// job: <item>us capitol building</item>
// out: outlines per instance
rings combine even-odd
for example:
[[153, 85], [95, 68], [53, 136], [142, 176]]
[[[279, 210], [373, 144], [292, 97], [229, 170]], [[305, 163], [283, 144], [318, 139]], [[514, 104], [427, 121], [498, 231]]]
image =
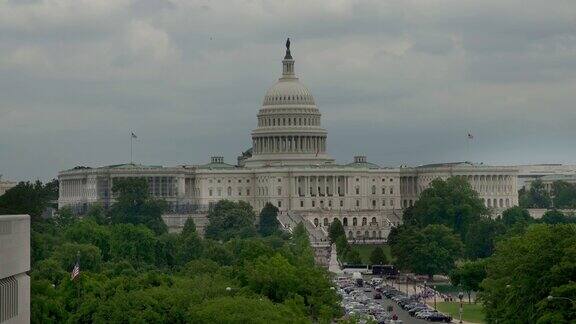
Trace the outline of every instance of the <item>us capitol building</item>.
[[422, 191], [427, 188], [433, 179], [460, 176], [468, 180], [487, 206], [497, 212], [518, 204], [516, 168], [473, 164], [468, 162], [435, 164], [416, 167], [383, 167], [368, 161], [365, 156], [355, 156], [352, 163], [339, 164], [327, 153], [327, 131], [321, 125], [321, 114], [310, 91], [296, 78], [295, 65], [288, 40], [285, 57], [282, 61], [282, 75], [266, 93], [257, 116], [257, 127], [251, 132], [252, 148], [242, 153], [235, 165], [226, 163], [222, 157], [212, 157], [209, 163], [201, 165], [186, 165], [171, 167], [124, 164], [93, 168], [81, 167], [59, 172], [60, 190], [59, 207], [70, 206], [78, 213], [84, 213], [92, 204], [110, 205], [114, 200], [111, 188], [116, 179], [131, 177], [143, 177], [148, 180], [150, 195], [167, 201], [169, 205], [168, 215], [204, 215], [210, 205], [222, 199], [248, 202], [258, 211], [269, 201], [281, 210], [281, 221], [284, 226], [290, 226], [302, 220], [310, 231], [322, 235], [335, 217], [341, 219], [350, 240], [381, 240], [386, 238], [390, 229], [400, 223], [403, 208], [413, 205]]

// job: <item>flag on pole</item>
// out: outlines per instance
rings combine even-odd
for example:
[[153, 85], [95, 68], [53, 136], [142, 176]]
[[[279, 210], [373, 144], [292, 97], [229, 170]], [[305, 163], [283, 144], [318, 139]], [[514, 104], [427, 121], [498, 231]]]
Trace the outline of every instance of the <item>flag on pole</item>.
[[71, 276], [71, 280], [74, 280], [80, 273], [79, 257], [79, 253], [78, 253], [76, 262], [74, 268], [72, 269]]
[[137, 139], [137, 136], [133, 133], [135, 132], [131, 132], [131, 136], [132, 138]]
[[470, 133], [468, 133], [467, 136], [468, 139], [472, 139], [475, 137]]

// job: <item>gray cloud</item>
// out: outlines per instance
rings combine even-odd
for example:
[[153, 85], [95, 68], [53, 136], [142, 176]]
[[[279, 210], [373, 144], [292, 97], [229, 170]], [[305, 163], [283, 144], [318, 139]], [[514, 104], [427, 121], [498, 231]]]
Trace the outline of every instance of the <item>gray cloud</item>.
[[[250, 136], [264, 92], [279, 77], [284, 38], [292, 37], [297, 73], [315, 96], [329, 134], [329, 150], [340, 162], [348, 161], [356, 153], [366, 153], [371, 161], [388, 166], [469, 159], [491, 163], [576, 162], [576, 153], [569, 149], [575, 136], [576, 112], [574, 105], [576, 37], [575, 2], [567, 0], [489, 0], [480, 2], [411, 0], [407, 1], [354, 0], [319, 1], [301, 0], [289, 1], [85, 0], [37, 1], [0, 2], [0, 173], [11, 179], [54, 178], [59, 170], [79, 165], [99, 165], [124, 162], [129, 159], [129, 134], [133, 129], [139, 136], [134, 156], [142, 163], [168, 165], [205, 162], [211, 154], [223, 154], [229, 162], [250, 145]], [[466, 149], [465, 134], [470, 131], [476, 135], [473, 147]]]

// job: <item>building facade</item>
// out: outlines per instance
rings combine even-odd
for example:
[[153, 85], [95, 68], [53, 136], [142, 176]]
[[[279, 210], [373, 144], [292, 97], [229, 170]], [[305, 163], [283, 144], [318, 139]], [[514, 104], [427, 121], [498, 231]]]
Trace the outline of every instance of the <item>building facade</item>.
[[15, 323], [30, 323], [30, 278], [27, 274], [30, 269], [30, 217], [27, 215], [0, 215], [0, 323], [4, 324]]
[[336, 218], [341, 219], [350, 239], [381, 240], [386, 238], [390, 229], [400, 223], [403, 208], [411, 206], [433, 179], [454, 176], [466, 177], [477, 190], [487, 206], [496, 209], [517, 205], [517, 168], [478, 165], [465, 162], [422, 166], [414, 168], [402, 167], [383, 167], [368, 161], [366, 156], [356, 156], [351, 163], [339, 164], [327, 152], [327, 132], [321, 125], [321, 114], [310, 91], [296, 77], [293, 58], [288, 45], [282, 64], [282, 76], [267, 92], [257, 116], [257, 126], [252, 132], [252, 147], [240, 155], [235, 165], [226, 163], [222, 157], [212, 157], [210, 163], [199, 165], [185, 165], [174, 167], [150, 166], [127, 164], [95, 168], [79, 167], [59, 173], [60, 187], [59, 207], [70, 206], [82, 213], [92, 204], [110, 205], [115, 199], [110, 189], [118, 178], [142, 177], [148, 180], [150, 195], [168, 201], [170, 214], [203, 213], [212, 204], [223, 199], [249, 202], [258, 212], [268, 202], [274, 204], [283, 214], [296, 215], [316, 228], [325, 229]]
[[17, 185], [17, 182], [9, 181], [2, 180], [2, 175], [0, 175], [0, 196], [2, 195], [8, 190]]

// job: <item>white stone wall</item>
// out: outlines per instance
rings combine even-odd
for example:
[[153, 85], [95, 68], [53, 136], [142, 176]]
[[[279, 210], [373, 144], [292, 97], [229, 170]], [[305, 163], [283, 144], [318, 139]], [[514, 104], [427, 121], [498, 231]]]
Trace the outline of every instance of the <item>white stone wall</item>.
[[[1, 293], [4, 298], [0, 299], [0, 315], [9, 317], [3, 323], [30, 323], [30, 279], [26, 272], [30, 270], [30, 217], [27, 215], [0, 215], [0, 287]], [[13, 292], [14, 287], [17, 291], [17, 297]]]

